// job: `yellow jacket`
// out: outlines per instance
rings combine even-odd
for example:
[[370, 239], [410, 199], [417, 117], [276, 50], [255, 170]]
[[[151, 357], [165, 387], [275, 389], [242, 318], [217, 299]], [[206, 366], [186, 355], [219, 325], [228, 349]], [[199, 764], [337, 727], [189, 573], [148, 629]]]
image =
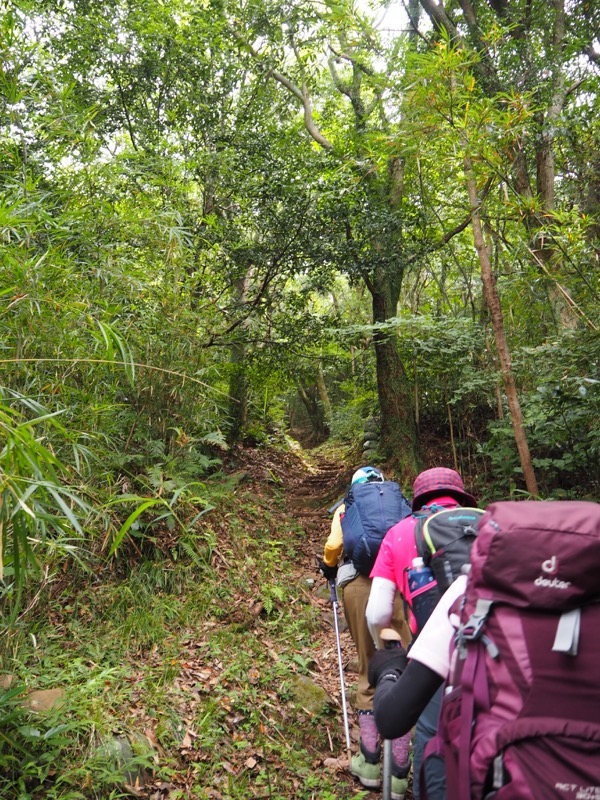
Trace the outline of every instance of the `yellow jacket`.
[[339, 558], [343, 550], [343, 534], [341, 524], [341, 517], [345, 512], [345, 505], [343, 502], [335, 511], [332, 521], [330, 533], [324, 547], [323, 561], [328, 566], [336, 566]]

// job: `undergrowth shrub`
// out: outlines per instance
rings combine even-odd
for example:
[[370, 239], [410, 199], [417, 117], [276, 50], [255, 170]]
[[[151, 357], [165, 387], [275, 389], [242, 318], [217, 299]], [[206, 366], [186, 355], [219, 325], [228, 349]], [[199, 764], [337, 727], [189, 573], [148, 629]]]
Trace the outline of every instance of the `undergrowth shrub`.
[[[597, 500], [600, 496], [600, 345], [599, 336], [584, 330], [564, 332], [550, 341], [536, 347], [521, 348], [514, 355], [515, 368], [522, 386], [520, 398], [528, 441], [542, 496], [564, 499], [588, 498]], [[506, 492], [507, 485], [514, 494], [521, 484], [521, 471], [509, 416], [507, 412], [503, 419], [491, 422], [488, 427], [489, 437], [481, 448], [491, 463], [498, 490]]]

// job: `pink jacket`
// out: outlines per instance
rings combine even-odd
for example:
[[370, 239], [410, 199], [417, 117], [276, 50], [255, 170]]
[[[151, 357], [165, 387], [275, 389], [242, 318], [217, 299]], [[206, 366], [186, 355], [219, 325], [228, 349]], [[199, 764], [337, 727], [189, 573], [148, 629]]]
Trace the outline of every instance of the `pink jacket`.
[[[418, 556], [414, 533], [417, 518], [411, 515], [400, 521], [388, 531], [382, 543], [373, 568], [370, 574], [371, 578], [383, 578], [393, 582], [404, 599], [410, 604], [411, 599], [408, 587], [408, 570], [412, 565], [413, 559]], [[460, 505], [454, 498], [443, 496], [429, 502], [447, 508], [454, 508]], [[410, 613], [410, 625], [412, 632], [416, 633], [416, 622]]]

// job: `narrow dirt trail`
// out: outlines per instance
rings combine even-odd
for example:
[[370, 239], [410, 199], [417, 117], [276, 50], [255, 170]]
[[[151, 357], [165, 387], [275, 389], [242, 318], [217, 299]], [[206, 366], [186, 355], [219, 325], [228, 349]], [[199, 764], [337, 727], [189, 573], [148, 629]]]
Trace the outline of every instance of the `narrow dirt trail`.
[[[320, 557], [329, 532], [331, 518], [327, 510], [343, 495], [352, 475], [353, 468], [348, 468], [317, 455], [311, 468], [304, 473], [290, 480], [287, 491], [287, 510], [304, 528], [306, 535], [303, 557], [298, 565], [298, 581], [314, 578], [313, 601], [320, 608], [322, 623], [314, 642], [315, 680], [323, 686], [336, 704], [336, 712], [328, 726], [330, 752], [322, 754], [324, 767], [338, 772], [340, 784], [346, 786], [350, 797], [354, 791], [361, 792], [361, 797], [376, 798], [381, 796], [378, 792], [365, 793], [364, 789], [350, 774], [348, 765], [336, 639], [329, 589], [316, 567], [315, 556]], [[356, 678], [356, 652], [343, 616], [343, 608], [340, 603], [339, 614], [340, 635], [352, 752], [357, 752], [359, 731], [352, 705]]]
[[[248, 486], [260, 497], [267, 514], [293, 521], [302, 528], [304, 536], [294, 531], [294, 562], [285, 580], [299, 589], [296, 600], [314, 607], [308, 639], [303, 639], [301, 655], [307, 667], [301, 671], [329, 697], [328, 710], [311, 719], [311, 712], [279, 697], [276, 684], [267, 688], [258, 704], [265, 727], [262, 733], [258, 728], [240, 734], [237, 723], [244, 719], [245, 687], [247, 680], [223, 679], [223, 663], [217, 665], [211, 660], [210, 641], [216, 629], [239, 625], [245, 633], [249, 628], [259, 641], [272, 639], [273, 621], [262, 612], [259, 587], [249, 596], [247, 586], [230, 596], [229, 613], [219, 619], [200, 619], [196, 628], [187, 632], [181, 646], [181, 668], [174, 687], [173, 704], [189, 735], [179, 750], [168, 780], [150, 781], [137, 796], [153, 800], [166, 800], [168, 796], [221, 798], [228, 796], [226, 788], [233, 774], [242, 781], [259, 768], [268, 775], [267, 764], [284, 774], [285, 785], [294, 784], [280, 749], [276, 707], [287, 726], [284, 753], [294, 748], [294, 736], [299, 750], [307, 749], [315, 776], [328, 775], [327, 788], [334, 781], [337, 800], [380, 800], [380, 792], [367, 792], [349, 772], [335, 630], [329, 588], [317, 568], [316, 558], [321, 556], [330, 528], [329, 508], [344, 495], [354, 468], [316, 452], [286, 453], [265, 449], [241, 451], [236, 458], [235, 469], [243, 473]], [[227, 713], [224, 744], [207, 748], [196, 733], [198, 692], [204, 693], [219, 685], [223, 691], [214, 695]], [[352, 752], [357, 753], [359, 733], [353, 702], [357, 678], [355, 649], [339, 607], [340, 638]], [[139, 689], [132, 702], [136, 714], [148, 718], [147, 727], [153, 730], [154, 720], [144, 703], [146, 663], [139, 667]], [[228, 565], [220, 555], [216, 569], [226, 575], [234, 562], [235, 538], [227, 551]], [[212, 762], [218, 762], [209, 779], [203, 778], [203, 793], [194, 794], [200, 769], [207, 770]], [[271, 789], [260, 783], [249, 787], [246, 797], [271, 797]], [[267, 672], [285, 642], [275, 646], [260, 668]], [[272, 738], [278, 748], [264, 752], [264, 737]], [[235, 747], [233, 735], [238, 734], [251, 750]], [[163, 657], [158, 650], [151, 665], [159, 669]], [[317, 751], [310, 725], [319, 725]], [[319, 788], [311, 797], [332, 797], [329, 789], [320, 794]], [[250, 526], [256, 523], [256, 515], [248, 515], [244, 520]], [[272, 499], [272, 483], [276, 484], [277, 507]], [[249, 682], [259, 684], [259, 670]], [[222, 541], [230, 534], [225, 526]], [[283, 495], [285, 508], [278, 503]]]

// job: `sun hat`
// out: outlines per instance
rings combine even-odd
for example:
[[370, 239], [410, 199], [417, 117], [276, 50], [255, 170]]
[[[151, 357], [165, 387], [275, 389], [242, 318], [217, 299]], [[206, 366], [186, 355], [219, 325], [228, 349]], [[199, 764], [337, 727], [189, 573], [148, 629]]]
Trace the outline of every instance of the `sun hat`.
[[477, 502], [473, 495], [466, 492], [462, 479], [458, 472], [450, 468], [436, 467], [421, 472], [414, 481], [413, 490], [412, 510], [417, 511], [437, 496], [446, 495], [453, 497], [462, 505], [475, 506]]
[[359, 469], [353, 474], [351, 482], [352, 485], [369, 482], [384, 482], [384, 476], [382, 472], [376, 468], [371, 466], [364, 466]]

